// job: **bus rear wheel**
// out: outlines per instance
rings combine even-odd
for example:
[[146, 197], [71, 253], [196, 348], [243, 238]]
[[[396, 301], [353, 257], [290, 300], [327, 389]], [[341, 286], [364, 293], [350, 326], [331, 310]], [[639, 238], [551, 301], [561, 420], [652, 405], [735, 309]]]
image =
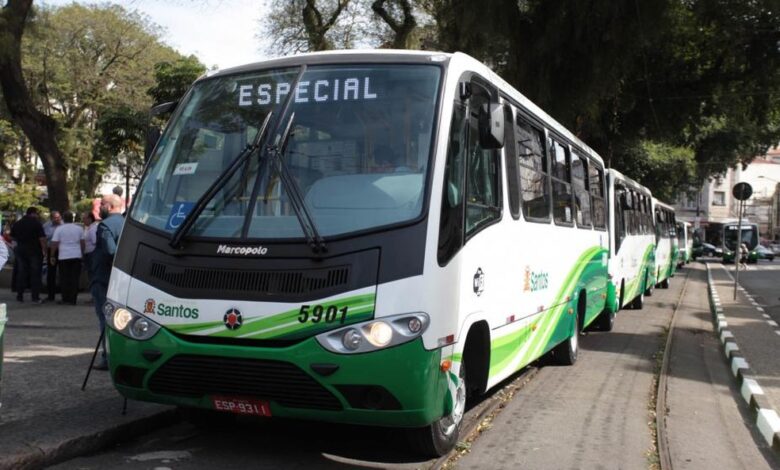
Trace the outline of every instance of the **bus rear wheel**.
[[459, 378], [452, 410], [450, 414], [445, 416], [425, 427], [409, 430], [410, 444], [421, 454], [426, 456], [437, 457], [445, 455], [454, 448], [458, 440], [465, 410], [467, 393], [466, 370], [465, 362], [462, 361], [459, 368], [458, 378]]
[[654, 290], [655, 284], [650, 282], [650, 277], [649, 272], [646, 272], [645, 277], [645, 288], [646, 286], [645, 293], [644, 291], [645, 296], [652, 296]]
[[579, 318], [575, 316], [574, 321], [574, 332], [569, 338], [558, 345], [552, 350], [552, 357], [555, 362], [560, 365], [572, 365], [576, 362], [578, 355], [578, 343], [580, 331]]
[[643, 308], [644, 302], [644, 295], [645, 295], [644, 291], [640, 291], [641, 293], [631, 301], [631, 308], [635, 310], [640, 310]]
[[664, 279], [659, 283], [659, 287], [665, 289], [669, 288], [669, 279], [668, 277]]

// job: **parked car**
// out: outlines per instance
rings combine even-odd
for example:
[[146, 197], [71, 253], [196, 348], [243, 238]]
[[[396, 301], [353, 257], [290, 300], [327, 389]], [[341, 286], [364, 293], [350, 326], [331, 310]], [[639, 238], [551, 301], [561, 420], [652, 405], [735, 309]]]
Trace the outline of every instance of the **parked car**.
[[758, 254], [759, 259], [766, 259], [772, 262], [775, 256], [775, 255], [773, 251], [766, 247], [761, 245], [758, 245], [755, 250]]
[[777, 256], [780, 256], [780, 244], [777, 243], [773, 243], [769, 245], [769, 249]]
[[693, 246], [692, 253], [693, 258], [695, 259], [702, 256], [721, 256], [722, 254], [721, 249], [714, 246], [714, 245], [707, 243], [701, 243]]

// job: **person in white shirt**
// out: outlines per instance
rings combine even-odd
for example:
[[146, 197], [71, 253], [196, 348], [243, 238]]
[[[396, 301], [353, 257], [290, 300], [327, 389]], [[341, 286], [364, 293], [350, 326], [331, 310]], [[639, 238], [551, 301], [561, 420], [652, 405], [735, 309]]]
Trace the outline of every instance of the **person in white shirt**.
[[50, 248], [52, 257], [54, 252], [58, 252], [57, 262], [59, 267], [61, 297], [63, 303], [75, 305], [77, 303], [78, 285], [81, 272], [81, 263], [85, 247], [85, 234], [83, 229], [74, 223], [74, 213], [69, 211], [63, 215], [64, 223], [56, 228], [53, 234]]

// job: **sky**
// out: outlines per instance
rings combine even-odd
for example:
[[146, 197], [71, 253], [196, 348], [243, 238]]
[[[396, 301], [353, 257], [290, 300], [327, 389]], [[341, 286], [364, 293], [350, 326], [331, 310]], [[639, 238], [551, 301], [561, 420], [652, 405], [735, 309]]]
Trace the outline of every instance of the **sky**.
[[[113, 2], [99, 1], [76, 1], [75, 3], [88, 4], [116, 3], [121, 5], [128, 10], [136, 10], [148, 16], [150, 20], [165, 29], [162, 38], [163, 42], [185, 55], [194, 54], [208, 68], [215, 66], [220, 69], [259, 61], [270, 57], [264, 51], [265, 45], [256, 37], [260, 28], [259, 23], [268, 0], [118, 0]], [[72, 0], [40, 0], [36, 4], [52, 6], [60, 6], [74, 3]]]

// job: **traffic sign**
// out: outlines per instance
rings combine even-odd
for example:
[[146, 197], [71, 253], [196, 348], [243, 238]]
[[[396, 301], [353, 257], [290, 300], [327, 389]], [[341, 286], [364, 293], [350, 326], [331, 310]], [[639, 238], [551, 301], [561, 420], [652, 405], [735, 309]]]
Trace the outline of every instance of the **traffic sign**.
[[751, 185], [745, 182], [740, 182], [735, 185], [732, 190], [732, 195], [738, 200], [743, 201], [749, 199], [752, 194], [752, 189]]

